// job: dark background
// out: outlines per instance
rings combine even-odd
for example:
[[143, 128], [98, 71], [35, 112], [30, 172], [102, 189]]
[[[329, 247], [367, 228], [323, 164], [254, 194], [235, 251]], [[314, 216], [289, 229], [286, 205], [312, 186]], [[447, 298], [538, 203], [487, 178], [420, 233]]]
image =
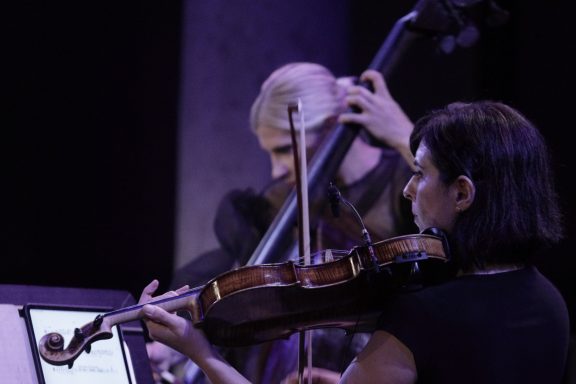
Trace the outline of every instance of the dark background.
[[[91, 3], [80, 2], [50, 3], [24, 1], [4, 14], [10, 31], [4, 52], [8, 122], [4, 124], [7, 172], [3, 188], [8, 193], [4, 200], [4, 223], [0, 272], [0, 283], [96, 288], [124, 289], [136, 296], [153, 277], [168, 281], [174, 267], [177, 172], [178, 115], [181, 75], [182, 1]], [[521, 110], [540, 127], [552, 149], [567, 228], [566, 239], [540, 267], [564, 293], [574, 320], [575, 305], [573, 276], [576, 271], [572, 247], [576, 239], [573, 172], [574, 162], [572, 135], [574, 100], [573, 24], [567, 1], [499, 1], [511, 14], [506, 26], [483, 29], [480, 41], [470, 49], [459, 49], [450, 55], [441, 54], [431, 41], [417, 43], [402, 58], [388, 78], [391, 91], [413, 119], [429, 109], [457, 99], [491, 98], [505, 101]], [[373, 4], [369, 1], [348, 1], [346, 8], [348, 13], [347, 38], [341, 41], [345, 62], [332, 66], [337, 74], [360, 74], [370, 61], [397, 18], [412, 9], [406, 0]], [[244, 63], [233, 64], [238, 77], [252, 68]], [[277, 65], [273, 58], [257, 57], [272, 62], [263, 75]], [[322, 52], [324, 36], [318, 36], [318, 52]], [[297, 21], [301, 7], [288, 16]], [[318, 19], [321, 24], [324, 16], [318, 10]], [[248, 100], [257, 92], [251, 89]]]

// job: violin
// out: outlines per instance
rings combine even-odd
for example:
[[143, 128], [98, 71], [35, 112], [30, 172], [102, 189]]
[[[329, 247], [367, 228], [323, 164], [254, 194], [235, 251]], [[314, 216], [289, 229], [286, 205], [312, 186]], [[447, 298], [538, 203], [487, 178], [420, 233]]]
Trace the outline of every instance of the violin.
[[[368, 331], [372, 329], [388, 295], [410, 285], [413, 281], [415, 270], [432, 270], [446, 264], [449, 260], [444, 236], [429, 234], [416, 234], [396, 237], [376, 243], [371, 246], [355, 247], [344, 256], [334, 260], [304, 265], [292, 261], [254, 266], [244, 266], [221, 274], [202, 286], [191, 289], [179, 295], [149, 302], [170, 312], [187, 311], [194, 325], [202, 329], [213, 344], [230, 347], [250, 345], [281, 338], [286, 338], [298, 331], [320, 328], [342, 328], [349, 332]], [[57, 333], [49, 333], [43, 336], [39, 343], [39, 351], [42, 358], [50, 364], [71, 366], [83, 350], [90, 352], [90, 346], [95, 341], [112, 338], [111, 328], [115, 325], [143, 318], [141, 304], [115, 310], [98, 316], [92, 321], [76, 329], [71, 340], [64, 349], [64, 337]], [[429, 284], [432, 279], [420, 279], [419, 284]]]

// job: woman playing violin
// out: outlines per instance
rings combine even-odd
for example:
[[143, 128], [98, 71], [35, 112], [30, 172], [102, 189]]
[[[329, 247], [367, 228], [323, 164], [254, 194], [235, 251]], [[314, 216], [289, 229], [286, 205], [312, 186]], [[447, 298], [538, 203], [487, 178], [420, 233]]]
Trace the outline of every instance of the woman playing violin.
[[[482, 101], [469, 103], [454, 103], [432, 112], [417, 122], [410, 137], [409, 147], [414, 155], [415, 172], [404, 189], [404, 195], [411, 203], [415, 222], [421, 231], [431, 227], [439, 228], [447, 234], [452, 263], [459, 272], [451, 279], [416, 291], [397, 293], [388, 299], [369, 342], [348, 367], [339, 380], [348, 383], [561, 383], [568, 350], [569, 325], [565, 302], [555, 287], [531, 264], [536, 256], [543, 256], [546, 248], [560, 240], [562, 233], [560, 212], [552, 176], [548, 150], [541, 135], [531, 122], [513, 108], [498, 102]], [[248, 381], [223, 358], [200, 330], [187, 320], [153, 305], [144, 305], [143, 310], [150, 337], [174, 348], [190, 358], [202, 369], [213, 383], [240, 383]], [[149, 302], [159, 284], [156, 280], [143, 289], [140, 302]], [[314, 382], [335, 382], [339, 378], [329, 377]], [[173, 291], [164, 294], [171, 297], [179, 292]]]

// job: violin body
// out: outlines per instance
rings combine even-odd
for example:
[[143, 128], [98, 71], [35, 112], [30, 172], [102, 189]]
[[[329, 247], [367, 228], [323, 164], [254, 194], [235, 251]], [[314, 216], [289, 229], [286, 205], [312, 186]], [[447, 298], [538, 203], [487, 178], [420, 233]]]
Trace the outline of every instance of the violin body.
[[[440, 238], [430, 235], [405, 235], [382, 241], [373, 245], [373, 257], [368, 247], [357, 247], [340, 259], [319, 264], [300, 265], [291, 261], [283, 263], [244, 267], [222, 274], [206, 284], [200, 295], [203, 318], [196, 323], [205, 331], [212, 343], [223, 346], [245, 346], [280, 338], [286, 338], [295, 332], [317, 328], [340, 328], [352, 332], [364, 332], [372, 330], [382, 306], [389, 294], [430, 283], [440, 275], [431, 269], [443, 269], [448, 260]], [[415, 262], [422, 269], [420, 277], [413, 274]]]
[[[161, 299], [151, 302], [171, 312], [187, 311], [196, 327], [202, 328], [212, 343], [216, 345], [232, 347], [250, 345], [281, 338], [286, 338], [295, 332], [318, 328], [341, 328], [350, 332], [371, 331], [388, 295], [411, 286], [416, 283], [420, 286], [434, 281], [421, 272], [447, 264], [448, 258], [442, 237], [426, 234], [398, 236], [369, 246], [352, 248], [347, 255], [336, 260], [316, 264], [300, 265], [291, 261], [282, 263], [240, 267], [217, 276], [201, 287], [194, 288], [177, 296]], [[71, 365], [83, 350], [89, 351], [92, 342], [112, 337], [111, 326], [142, 318], [142, 305], [134, 305], [104, 314], [75, 331], [73, 338], [65, 349], [63, 337], [55, 332], [44, 335], [39, 344], [39, 350], [43, 359], [53, 365]], [[419, 269], [422, 279], [414, 273]]]

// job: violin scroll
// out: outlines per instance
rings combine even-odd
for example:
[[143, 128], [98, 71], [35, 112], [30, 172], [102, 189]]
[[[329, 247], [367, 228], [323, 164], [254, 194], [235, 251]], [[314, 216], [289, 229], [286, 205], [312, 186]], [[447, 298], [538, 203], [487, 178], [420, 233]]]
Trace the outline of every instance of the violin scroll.
[[74, 335], [66, 348], [64, 348], [64, 338], [61, 334], [54, 332], [44, 335], [39, 342], [39, 352], [41, 357], [50, 364], [59, 366], [67, 364], [70, 369], [74, 362], [83, 351], [90, 353], [92, 343], [99, 340], [109, 339], [113, 337], [110, 327], [101, 317], [97, 317], [94, 321], [74, 330]]

